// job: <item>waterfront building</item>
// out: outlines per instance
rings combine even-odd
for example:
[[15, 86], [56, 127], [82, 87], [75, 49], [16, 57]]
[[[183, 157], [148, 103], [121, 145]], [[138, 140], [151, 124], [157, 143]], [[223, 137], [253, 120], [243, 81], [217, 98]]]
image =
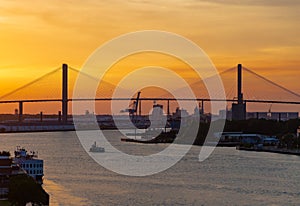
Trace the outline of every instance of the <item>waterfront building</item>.
[[227, 109], [226, 107], [226, 110], [221, 110], [220, 109], [219, 114], [218, 118], [220, 119], [223, 119], [232, 120], [232, 111]]
[[27, 173], [19, 167], [19, 166], [14, 163], [12, 158], [10, 157], [10, 153], [8, 152], [2, 151], [4, 152], [0, 152], [0, 200], [6, 200], [8, 199], [9, 187], [9, 180], [12, 175], [23, 174]]
[[278, 146], [280, 140], [275, 137], [265, 135], [257, 134], [242, 134], [240, 137], [240, 143], [243, 145], [248, 144], [246, 145], [260, 146], [258, 145], [265, 146]]
[[189, 112], [188, 114], [187, 110], [183, 109], [181, 109], [178, 107], [177, 107], [175, 112], [172, 114], [172, 118], [175, 119], [179, 119], [184, 118], [189, 116]]
[[241, 144], [257, 145], [260, 144], [266, 146], [276, 146], [279, 144], [279, 140], [275, 137], [259, 134], [252, 134], [240, 132], [218, 132], [220, 133], [215, 133], [214, 136], [219, 139], [219, 143], [220, 145], [229, 146], [233, 146]]
[[[299, 117], [299, 113], [297, 112], [247, 112], [246, 115], [246, 119], [263, 119], [272, 120], [283, 121], [287, 121], [293, 119], [298, 119]], [[221, 110], [220, 109], [218, 118], [230, 120], [234, 119], [232, 116], [232, 110]]]

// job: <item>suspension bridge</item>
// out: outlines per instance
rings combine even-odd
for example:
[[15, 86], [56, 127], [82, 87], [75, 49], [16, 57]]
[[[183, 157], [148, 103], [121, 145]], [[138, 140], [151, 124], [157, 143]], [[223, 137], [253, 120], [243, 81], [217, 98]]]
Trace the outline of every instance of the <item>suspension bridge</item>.
[[[206, 102], [221, 101], [232, 104], [233, 119], [245, 119], [246, 104], [253, 103], [292, 105], [300, 105], [300, 94], [278, 84], [251, 70], [239, 64], [237, 67], [230, 68], [219, 74], [223, 82], [226, 96], [224, 99], [210, 99], [203, 80], [195, 82], [190, 85], [195, 93], [196, 99], [180, 99], [164, 95], [156, 97], [143, 97], [139, 98], [140, 103], [146, 101], [161, 101], [166, 102], [168, 114], [170, 113], [170, 102], [181, 101], [198, 101], [201, 105], [203, 111]], [[25, 104], [30, 103], [56, 103], [61, 104], [58, 114], [64, 124], [68, 121], [69, 104], [75, 101], [79, 101], [83, 102], [88, 101], [105, 102], [130, 100], [134, 101], [134, 97], [112, 98], [112, 92], [116, 86], [108, 82], [102, 82], [102, 87], [98, 89], [95, 97], [87, 98], [72, 98], [71, 95], [75, 83], [76, 75], [81, 74], [89, 81], [98, 81], [98, 79], [77, 69], [70, 67], [66, 64], [63, 64], [62, 67], [57, 68], [50, 72], [14, 90], [0, 96], [0, 105], [11, 104], [18, 104], [18, 120], [22, 122]], [[211, 79], [216, 78], [213, 75]], [[141, 115], [141, 106], [139, 112]]]

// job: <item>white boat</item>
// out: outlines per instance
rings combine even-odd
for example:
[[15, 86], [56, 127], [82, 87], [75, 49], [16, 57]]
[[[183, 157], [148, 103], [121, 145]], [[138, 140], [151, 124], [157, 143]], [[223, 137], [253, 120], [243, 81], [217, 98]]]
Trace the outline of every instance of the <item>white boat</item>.
[[99, 147], [95, 144], [97, 143], [95, 141], [94, 143], [91, 147], [89, 151], [89, 152], [100, 153], [105, 152], [105, 149], [103, 147]]

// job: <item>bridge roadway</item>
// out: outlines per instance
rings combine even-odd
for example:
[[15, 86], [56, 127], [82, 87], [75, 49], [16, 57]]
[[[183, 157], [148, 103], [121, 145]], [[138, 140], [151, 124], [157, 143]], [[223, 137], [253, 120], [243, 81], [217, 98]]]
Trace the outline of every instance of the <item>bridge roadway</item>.
[[[199, 98], [195, 99], [183, 98], [169, 98], [153, 97], [151, 98], [140, 98], [139, 101], [189, 101], [210, 102], [236, 102], [239, 100], [235, 99], [211, 99], [203, 98], [205, 99]], [[62, 99], [31, 99], [27, 100], [8, 100], [0, 101], [0, 104], [24, 103], [51, 102], [62, 102]], [[77, 101], [122, 101], [135, 100], [135, 98], [88, 98], [76, 99], [70, 98], [72, 99], [68, 99], [68, 102]], [[287, 101], [267, 100], [256, 100], [244, 99], [243, 101], [246, 103], [260, 103], [281, 104], [293, 104], [297, 105], [300, 104], [300, 101]]]

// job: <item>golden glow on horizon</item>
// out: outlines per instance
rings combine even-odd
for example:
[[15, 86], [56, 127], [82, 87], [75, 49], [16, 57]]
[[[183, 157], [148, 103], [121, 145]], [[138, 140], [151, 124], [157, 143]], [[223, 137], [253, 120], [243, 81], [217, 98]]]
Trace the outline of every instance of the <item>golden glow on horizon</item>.
[[[151, 1], [128, 1], [114, 0], [100, 1], [96, 0], [82, 1], [77, 0], [73, 1], [40, 1], [30, 0], [26, 1], [16, 0], [12, 1], [0, 0], [0, 41], [1, 45], [0, 56], [0, 82], [2, 94], [34, 79], [65, 63], [76, 68], [80, 67], [92, 52], [103, 43], [124, 33], [147, 29], [153, 29], [174, 32], [189, 38], [203, 48], [220, 71], [233, 67], [238, 63], [243, 63], [246, 67], [251, 68], [273, 80], [295, 91], [300, 92], [299, 75], [300, 33], [299, 14], [300, 4], [296, 1], [251, 1], [247, 0], [234, 3], [238, 1], [201, 0]], [[177, 61], [169, 61], [167, 66], [174, 68], [178, 66]], [[148, 60], [140, 64], [145, 66]], [[111, 73], [114, 77], [119, 75]]]

